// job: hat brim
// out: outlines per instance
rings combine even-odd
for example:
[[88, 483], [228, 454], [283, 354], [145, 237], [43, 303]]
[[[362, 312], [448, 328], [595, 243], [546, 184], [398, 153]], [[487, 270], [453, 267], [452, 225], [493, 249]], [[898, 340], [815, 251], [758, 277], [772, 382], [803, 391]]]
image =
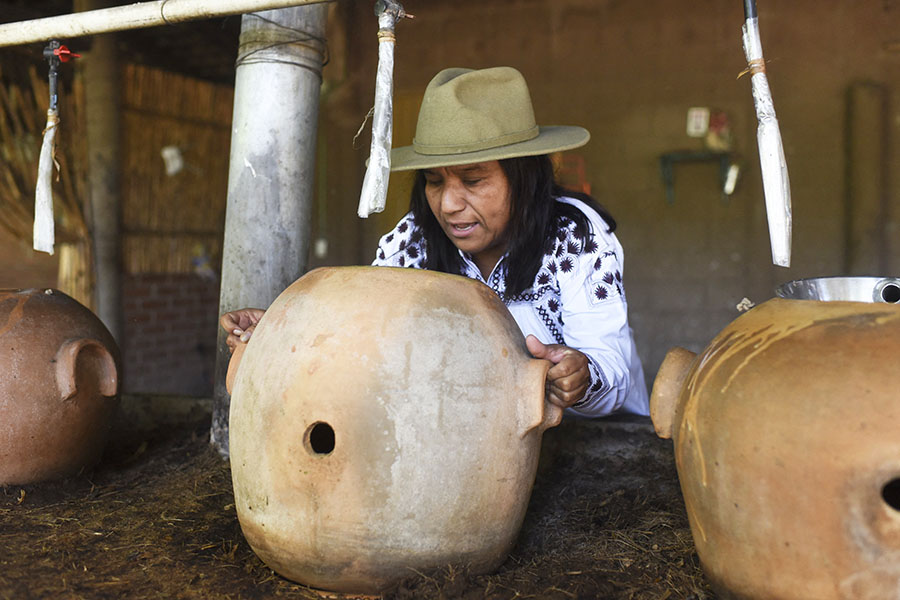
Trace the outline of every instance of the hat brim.
[[519, 157], [540, 155], [572, 149], [582, 146], [590, 140], [590, 134], [586, 129], [576, 126], [548, 126], [539, 128], [538, 136], [529, 140], [512, 144], [470, 152], [432, 155], [417, 153], [412, 145], [393, 149], [391, 153], [391, 171], [405, 171], [468, 164]]

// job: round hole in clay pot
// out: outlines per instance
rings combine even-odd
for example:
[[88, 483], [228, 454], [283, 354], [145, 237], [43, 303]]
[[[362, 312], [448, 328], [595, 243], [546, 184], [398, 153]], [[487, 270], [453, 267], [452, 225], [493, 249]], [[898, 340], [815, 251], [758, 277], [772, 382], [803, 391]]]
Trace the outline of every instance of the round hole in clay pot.
[[884, 500], [890, 507], [896, 511], [900, 511], [900, 477], [893, 479], [886, 483], [882, 489], [882, 496]]
[[881, 297], [884, 302], [893, 304], [900, 303], [900, 286], [893, 284], [888, 284], [883, 287], [881, 291]]
[[307, 430], [305, 437], [306, 446], [312, 452], [316, 454], [325, 455], [331, 453], [335, 446], [335, 434], [333, 429], [328, 423], [322, 422], [314, 422]]

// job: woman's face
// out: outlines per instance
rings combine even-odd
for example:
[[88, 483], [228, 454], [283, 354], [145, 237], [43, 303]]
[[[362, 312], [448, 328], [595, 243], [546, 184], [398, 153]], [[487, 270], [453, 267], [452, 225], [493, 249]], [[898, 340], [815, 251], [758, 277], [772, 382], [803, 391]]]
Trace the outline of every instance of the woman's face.
[[505, 252], [507, 244], [507, 228], [510, 218], [509, 183], [498, 161], [479, 163], [446, 167], [439, 167], [423, 170], [426, 197], [433, 213], [445, 233], [457, 248], [472, 255], [476, 264], [486, 277]]

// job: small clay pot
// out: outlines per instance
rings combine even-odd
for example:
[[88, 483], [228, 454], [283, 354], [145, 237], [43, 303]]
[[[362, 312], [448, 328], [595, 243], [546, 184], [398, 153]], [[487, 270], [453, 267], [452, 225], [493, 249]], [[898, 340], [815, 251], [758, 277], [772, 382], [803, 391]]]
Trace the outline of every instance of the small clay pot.
[[25, 484], [72, 475], [95, 464], [101, 456], [118, 402], [118, 351], [115, 341], [94, 313], [58, 290], [24, 290], [0, 290], [0, 387], [0, 484]]
[[377, 267], [340, 267], [314, 270], [293, 284], [268, 309], [243, 352], [234, 380], [230, 419], [230, 449], [236, 508], [244, 536], [262, 560], [281, 575], [314, 587], [345, 592], [376, 594], [420, 570], [453, 563], [467, 563], [475, 573], [493, 570], [505, 559], [520, 529], [535, 476], [542, 431], [559, 423], [561, 410], [545, 400], [545, 376], [550, 363], [529, 357], [520, 329], [504, 305], [488, 287], [467, 278], [420, 270]]
[[776, 298], [765, 302], [733, 321], [697, 356], [683, 349], [672, 350], [660, 368], [651, 397], [651, 417], [660, 436], [673, 438], [678, 473], [697, 552], [704, 569], [720, 597], [725, 599], [790, 600], [900, 600], [900, 305], [836, 301], [789, 300]]

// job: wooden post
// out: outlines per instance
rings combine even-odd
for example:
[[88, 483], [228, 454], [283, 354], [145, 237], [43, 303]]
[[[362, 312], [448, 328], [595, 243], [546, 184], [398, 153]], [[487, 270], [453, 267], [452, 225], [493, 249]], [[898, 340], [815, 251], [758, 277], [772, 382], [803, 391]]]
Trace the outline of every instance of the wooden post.
[[[219, 312], [245, 307], [266, 308], [284, 289], [304, 272], [307, 264], [313, 191], [318, 104], [325, 47], [326, 4], [252, 13], [243, 16], [237, 64]], [[230, 397], [225, 389], [224, 377], [230, 355], [224, 342], [226, 333], [220, 330], [217, 345], [211, 442], [223, 456], [228, 456], [228, 418]]]
[[[93, 245], [96, 312], [116, 340], [121, 346], [122, 318], [121, 285], [120, 164], [121, 149], [120, 138], [120, 79], [118, 55], [114, 33], [95, 36], [90, 51], [77, 63], [82, 67], [85, 96], [85, 116], [89, 174], [91, 239]], [[75, 0], [74, 7], [76, 11], [86, 11], [104, 7], [101, 0]]]

